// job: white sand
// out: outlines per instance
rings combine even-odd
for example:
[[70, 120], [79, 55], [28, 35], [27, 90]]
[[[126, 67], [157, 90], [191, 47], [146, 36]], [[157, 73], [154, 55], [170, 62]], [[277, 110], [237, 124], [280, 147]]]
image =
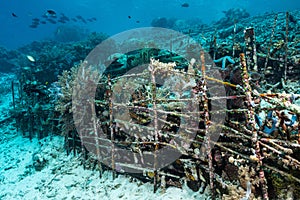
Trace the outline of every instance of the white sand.
[[[168, 188], [163, 195], [159, 189], [154, 195], [152, 183], [143, 183], [135, 179], [120, 175], [113, 181], [111, 172], [106, 171], [101, 179], [99, 177], [99, 171], [85, 170], [80, 163], [80, 157], [74, 157], [73, 155], [67, 156], [63, 146], [63, 138], [60, 136], [47, 137], [39, 141], [35, 138], [31, 141], [27, 138], [23, 138], [15, 129], [12, 124], [3, 123], [0, 127], [0, 200], [7, 200], [11, 199], [16, 200], [20, 199], [31, 200], [55, 199], [59, 200], [70, 199], [101, 199], [105, 200], [124, 199], [137, 200], [170, 199], [178, 200], [183, 199], [208, 199], [198, 193], [195, 193], [186, 187], [182, 189], [172, 187]], [[10, 92], [1, 94], [0, 121], [9, 116], [9, 108], [12, 108], [11, 103], [11, 96]], [[38, 158], [46, 163], [44, 168], [40, 171], [35, 170], [33, 157]], [[6, 79], [5, 84], [11, 84]], [[9, 75], [9, 79], [14, 78]]]
[[[67, 156], [63, 148], [63, 138], [59, 136], [49, 137], [43, 139], [39, 141], [35, 138], [31, 143], [28, 138], [24, 138], [15, 133], [1, 134], [0, 143], [0, 165], [0, 199], [110, 199], [172, 199], [176, 200], [183, 199], [203, 199], [200, 194], [194, 193], [187, 188], [182, 189], [171, 187], [167, 189], [165, 194], [161, 194], [160, 190], [154, 194], [153, 191], [153, 185], [150, 183], [143, 183], [137, 180], [121, 175], [113, 181], [111, 172], [105, 171], [102, 178], [100, 180], [98, 171], [84, 170], [80, 162], [79, 157]], [[36, 171], [34, 167], [32, 157], [36, 153], [46, 160], [46, 166], [40, 171]]]

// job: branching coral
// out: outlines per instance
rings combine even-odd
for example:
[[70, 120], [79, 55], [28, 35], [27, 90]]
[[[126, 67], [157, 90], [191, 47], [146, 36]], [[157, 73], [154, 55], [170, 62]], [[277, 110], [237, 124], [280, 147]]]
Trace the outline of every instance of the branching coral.
[[59, 81], [58, 81], [61, 93], [60, 97], [56, 103], [56, 105], [55, 109], [59, 112], [60, 112], [60, 119], [59, 117], [61, 127], [62, 135], [64, 135], [65, 139], [65, 143], [68, 154], [72, 148], [74, 153], [75, 153], [76, 147], [76, 140], [78, 140], [76, 133], [76, 130], [73, 118], [72, 105], [72, 93], [74, 88], [76, 75], [78, 70], [78, 66], [74, 66], [70, 71], [63, 71], [62, 75], [58, 76]]

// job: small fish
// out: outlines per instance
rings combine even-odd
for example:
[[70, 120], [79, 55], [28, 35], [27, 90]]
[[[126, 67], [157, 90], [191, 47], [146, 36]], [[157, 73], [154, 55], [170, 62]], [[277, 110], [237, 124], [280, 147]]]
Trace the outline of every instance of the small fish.
[[28, 55], [26, 55], [27, 59], [32, 62], [35, 62], [35, 60], [32, 56]]
[[56, 21], [52, 19], [48, 19], [46, 20], [53, 24], [56, 24]]
[[63, 15], [59, 18], [62, 20], [66, 21], [70, 21], [70, 20], [67, 16]]
[[131, 19], [131, 16], [129, 14], [128, 18]]
[[38, 26], [33, 24], [28, 26], [31, 28], [37, 28]]
[[140, 23], [139, 19], [138, 21], [137, 19], [136, 23]]
[[34, 21], [33, 20], [32, 25], [39, 25], [39, 21]]
[[11, 13], [12, 16], [14, 17], [18, 17], [15, 13]]
[[46, 21], [42, 21], [39, 23], [43, 24], [46, 24]]
[[77, 19], [81, 19], [82, 21], [83, 17], [79, 15], [78, 15], [76, 17]]
[[24, 69], [23, 70], [29, 71], [31, 68], [27, 66], [22, 68]]
[[82, 18], [81, 21], [86, 24], [87, 23], [85, 19]]
[[180, 6], [182, 7], [186, 7], [185, 8], [189, 7], [189, 4], [188, 3], [184, 3]]
[[46, 14], [50, 15], [51, 16], [55, 16], [56, 14], [57, 13], [53, 10], [49, 9], [49, 11], [48, 9]]
[[67, 22], [61, 19], [60, 19], [57, 21], [64, 24], [65, 23]]
[[94, 17], [90, 19], [93, 19], [91, 20], [97, 21], [97, 18]]

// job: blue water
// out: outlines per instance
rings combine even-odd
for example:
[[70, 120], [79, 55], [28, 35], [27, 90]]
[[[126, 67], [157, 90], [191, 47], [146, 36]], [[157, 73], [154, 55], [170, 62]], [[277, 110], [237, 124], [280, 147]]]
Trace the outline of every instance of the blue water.
[[[232, 8], [244, 8], [252, 15], [261, 14], [267, 12], [290, 11], [300, 9], [300, 5], [299, 0], [205, 0], [150, 0], [112, 0], [108, 1], [98, 0], [0, 0], [0, 20], [1, 24], [0, 39], [0, 45], [10, 49], [16, 48], [34, 41], [52, 37], [60, 24], [46, 24], [35, 29], [29, 28], [32, 18], [39, 17], [45, 13], [47, 9], [51, 9], [59, 14], [63, 13], [70, 18], [80, 14], [83, 18], [96, 17], [97, 21], [85, 24], [69, 22], [69, 25], [75, 24], [91, 31], [104, 32], [110, 35], [134, 28], [141, 27], [150, 26], [152, 20], [157, 17], [174, 17], [180, 19], [186, 19], [199, 18], [205, 23], [210, 23], [219, 19], [224, 15], [222, 11]], [[190, 7], [182, 7], [182, 3], [188, 3]], [[18, 17], [12, 17], [13, 12]]]

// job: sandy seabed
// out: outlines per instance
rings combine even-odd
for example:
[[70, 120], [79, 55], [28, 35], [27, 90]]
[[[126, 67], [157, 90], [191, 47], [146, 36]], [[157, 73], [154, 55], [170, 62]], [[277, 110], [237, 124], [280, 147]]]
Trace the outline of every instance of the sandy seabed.
[[[144, 183], [140, 181], [124, 175], [119, 175], [116, 179], [112, 180], [112, 174], [109, 170], [104, 172], [102, 178], [99, 178], [99, 171], [84, 169], [79, 156], [67, 155], [64, 146], [63, 136], [49, 136], [40, 140], [35, 138], [31, 141], [27, 138], [22, 137], [22, 134], [17, 131], [13, 125], [14, 121], [2, 123], [0, 127], [0, 200], [16, 200], [20, 199], [31, 200], [55, 199], [59, 200], [74, 199], [99, 199], [108, 200], [121, 199], [154, 200], [175, 199], [173, 200], [187, 199], [191, 200], [196, 199], [208, 199], [207, 195], [203, 195], [193, 192], [185, 185], [183, 189], [172, 187], [167, 188], [164, 194], [160, 189], [155, 193], [153, 193], [153, 186], [150, 182]], [[9, 110], [12, 106], [12, 99], [9, 91], [5, 94], [1, 94], [0, 117], [0, 122], [4, 119], [9, 117]], [[37, 170], [35, 164], [37, 160], [45, 166]], [[2, 80], [9, 85], [8, 79], [13, 79], [12, 74], [4, 79], [2, 74]]]

